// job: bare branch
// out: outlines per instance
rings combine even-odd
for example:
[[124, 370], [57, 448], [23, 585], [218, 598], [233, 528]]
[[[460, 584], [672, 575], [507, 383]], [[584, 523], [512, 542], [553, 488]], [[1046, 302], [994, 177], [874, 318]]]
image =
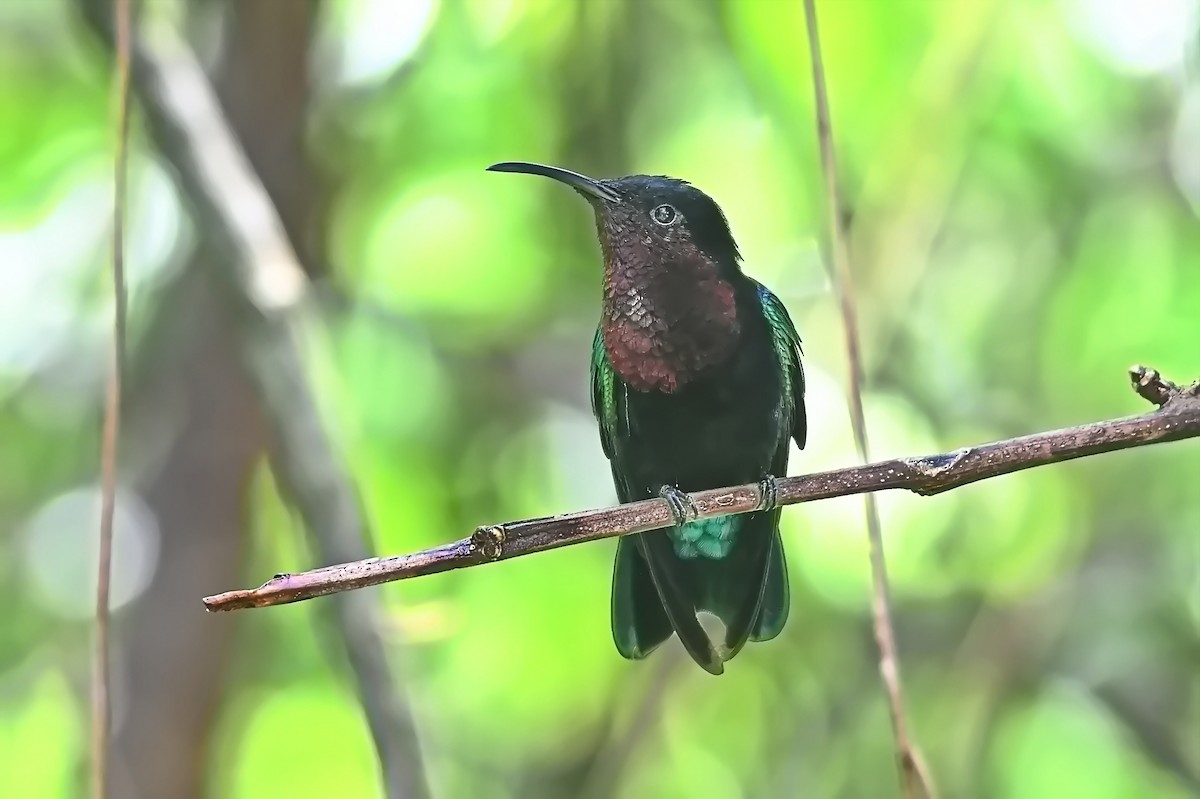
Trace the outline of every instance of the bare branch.
[[[854, 290], [849, 257], [848, 234], [839, 196], [837, 165], [814, 0], [805, 0], [804, 5], [816, 109], [817, 134], [825, 183], [826, 205], [832, 261], [832, 277], [839, 299], [849, 367], [847, 389], [853, 433], [860, 460], [865, 464], [871, 459], [861, 389], [864, 378]], [[936, 789], [909, 734], [904, 708], [899, 655], [893, 623], [881, 521], [875, 496], [869, 492], [864, 495], [872, 579], [872, 605], [873, 629], [880, 656], [879, 670], [888, 698], [890, 715], [906, 797], [936, 797]]]
[[124, 269], [124, 219], [126, 207], [131, 18], [131, 0], [116, 0], [112, 8], [116, 59], [113, 81], [113, 109], [115, 133], [112, 252], [112, 273], [114, 304], [112, 347], [105, 396], [101, 461], [101, 512], [99, 536], [95, 614], [96, 618], [91, 693], [91, 745], [92, 797], [104, 799], [109, 795], [109, 771], [111, 727], [109, 640], [109, 617], [112, 545], [116, 498], [117, 454], [120, 425], [127, 303]]
[[[1161, 408], [1153, 412], [979, 445], [944, 454], [890, 460], [777, 481], [777, 504], [788, 505], [874, 491], [904, 489], [927, 496], [1017, 471], [1103, 453], [1200, 436], [1200, 381], [1182, 390], [1159, 378], [1151, 382], [1167, 395]], [[433, 574], [605, 538], [644, 532], [672, 525], [672, 518], [667, 501], [656, 498], [607, 508], [480, 527], [468, 538], [412, 554], [359, 560], [295, 574], [279, 574], [258, 588], [230, 591], [203, 599], [209, 611], [225, 611], [284, 604], [386, 582]], [[700, 519], [760, 510], [763, 500], [755, 483], [692, 493]], [[1142, 380], [1143, 367], [1130, 371], [1135, 382]]]
[[[326, 435], [304, 371], [299, 344], [303, 333], [307, 277], [275, 208], [222, 113], [217, 98], [194, 53], [168, 24], [149, 18], [132, 41], [133, 83], [142, 101], [145, 118], [161, 149], [176, 169], [179, 182], [211, 241], [225, 252], [214, 261], [224, 267], [223, 279], [240, 305], [238, 333], [250, 376], [275, 435], [274, 472], [309, 530], [323, 558], [333, 561], [365, 556], [366, 526], [353, 488]], [[387, 797], [421, 798], [428, 795], [417, 732], [409, 706], [393, 674], [377, 619], [379, 610], [376, 596], [365, 594], [345, 597], [331, 606], [337, 632], [342, 636], [380, 762]], [[88, 22], [111, 44], [113, 32], [92, 3], [82, 3]]]

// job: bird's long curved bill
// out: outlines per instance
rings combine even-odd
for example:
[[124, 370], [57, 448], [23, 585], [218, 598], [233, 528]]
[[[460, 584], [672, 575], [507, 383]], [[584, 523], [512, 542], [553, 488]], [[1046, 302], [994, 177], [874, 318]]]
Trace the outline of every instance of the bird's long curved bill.
[[487, 167], [487, 171], [519, 173], [544, 176], [565, 184], [587, 196], [609, 202], [619, 202], [618, 195], [598, 181], [578, 173], [552, 166], [526, 162], [501, 162]]

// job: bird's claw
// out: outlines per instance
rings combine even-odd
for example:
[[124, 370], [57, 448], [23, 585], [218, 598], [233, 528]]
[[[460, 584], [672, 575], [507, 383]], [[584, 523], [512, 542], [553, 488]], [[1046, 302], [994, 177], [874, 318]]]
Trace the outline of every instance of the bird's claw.
[[766, 511], [774, 509], [778, 503], [778, 494], [776, 477], [768, 474], [761, 479], [758, 485], [760, 496], [762, 500], [761, 510]]
[[699, 514], [699, 509], [689, 495], [675, 486], [663, 485], [657, 495], [668, 502], [675, 526], [681, 526], [697, 518]]

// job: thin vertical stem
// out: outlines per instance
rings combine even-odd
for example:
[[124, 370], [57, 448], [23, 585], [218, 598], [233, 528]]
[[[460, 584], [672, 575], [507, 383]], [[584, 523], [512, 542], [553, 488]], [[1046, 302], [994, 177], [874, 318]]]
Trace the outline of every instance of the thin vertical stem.
[[101, 484], [102, 494], [96, 598], [95, 646], [92, 679], [92, 727], [91, 731], [92, 795], [95, 799], [105, 799], [109, 794], [109, 760], [111, 728], [109, 649], [109, 611], [113, 526], [115, 513], [117, 448], [119, 434], [126, 319], [126, 300], [124, 266], [124, 217], [126, 202], [126, 190], [131, 18], [130, 0], [115, 0], [113, 9], [116, 38], [116, 64], [113, 89], [116, 136], [115, 150], [112, 270], [114, 298], [113, 336], [105, 398], [101, 461]]
[[[817, 131], [826, 196], [826, 208], [834, 284], [839, 298], [848, 360], [848, 396], [856, 448], [863, 463], [869, 463], [869, 444], [862, 401], [863, 372], [856, 310], [848, 247], [848, 236], [839, 195], [837, 166], [814, 0], [804, 0], [804, 4], [815, 97]], [[880, 654], [880, 673], [887, 694], [899, 765], [906, 797], [933, 796], [934, 790], [909, 735], [905, 715], [898, 653], [891, 615], [890, 594], [880, 520], [875, 494], [864, 494], [872, 576], [872, 609], [874, 634]]]

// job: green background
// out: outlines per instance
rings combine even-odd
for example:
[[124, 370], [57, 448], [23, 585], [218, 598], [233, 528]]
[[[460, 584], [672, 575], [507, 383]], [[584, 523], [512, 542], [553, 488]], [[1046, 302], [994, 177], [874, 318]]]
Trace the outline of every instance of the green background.
[[[315, 281], [304, 360], [326, 426], [364, 503], [375, 553], [404, 553], [463, 537], [477, 525], [606, 505], [615, 498], [587, 402], [587, 361], [599, 303], [599, 254], [587, 205], [549, 181], [483, 172], [495, 160], [540, 160], [600, 176], [645, 172], [687, 177], [726, 211], [750, 272], [784, 299], [806, 343], [810, 445], [792, 458], [792, 474], [852, 465], [841, 318], [821, 260], [824, 222], [802, 4], [780, 0], [395, 0], [143, 3], [143, 23], [177, 25], [204, 60]], [[1129, 389], [1125, 368], [1143, 362], [1184, 383], [1200, 375], [1200, 10], [1195, 0], [1120, 3], [1115, 0], [827, 0], [818, 3], [863, 336], [867, 417], [875, 456], [913, 455], [1148, 410]], [[690, 664], [674, 641], [646, 662], [621, 661], [608, 633], [611, 540], [380, 588], [380, 625], [416, 719], [435, 796], [883, 797], [895, 792], [892, 744], [870, 628], [868, 560], [860, 497], [790, 507], [782, 516], [794, 597], [790, 623], [776, 642], [748, 647], [718, 680]], [[203, 615], [199, 597], [320, 564], [296, 515], [281, 501], [264, 455], [271, 435], [246, 381], [211, 240], [134, 106], [130, 209], [131, 377], [126, 412], [114, 601], [116, 772], [150, 796], [381, 796], [374, 749], [323, 600], [220, 617]], [[1186, 441], [1014, 474], [932, 498], [880, 495], [911, 725], [945, 797], [1134, 799], [1200, 796], [1200, 446]], [[70, 2], [0, 0], [0, 729], [0, 796], [50, 797], [83, 795], [100, 410], [111, 306], [108, 278], [111, 163], [110, 60]]]

